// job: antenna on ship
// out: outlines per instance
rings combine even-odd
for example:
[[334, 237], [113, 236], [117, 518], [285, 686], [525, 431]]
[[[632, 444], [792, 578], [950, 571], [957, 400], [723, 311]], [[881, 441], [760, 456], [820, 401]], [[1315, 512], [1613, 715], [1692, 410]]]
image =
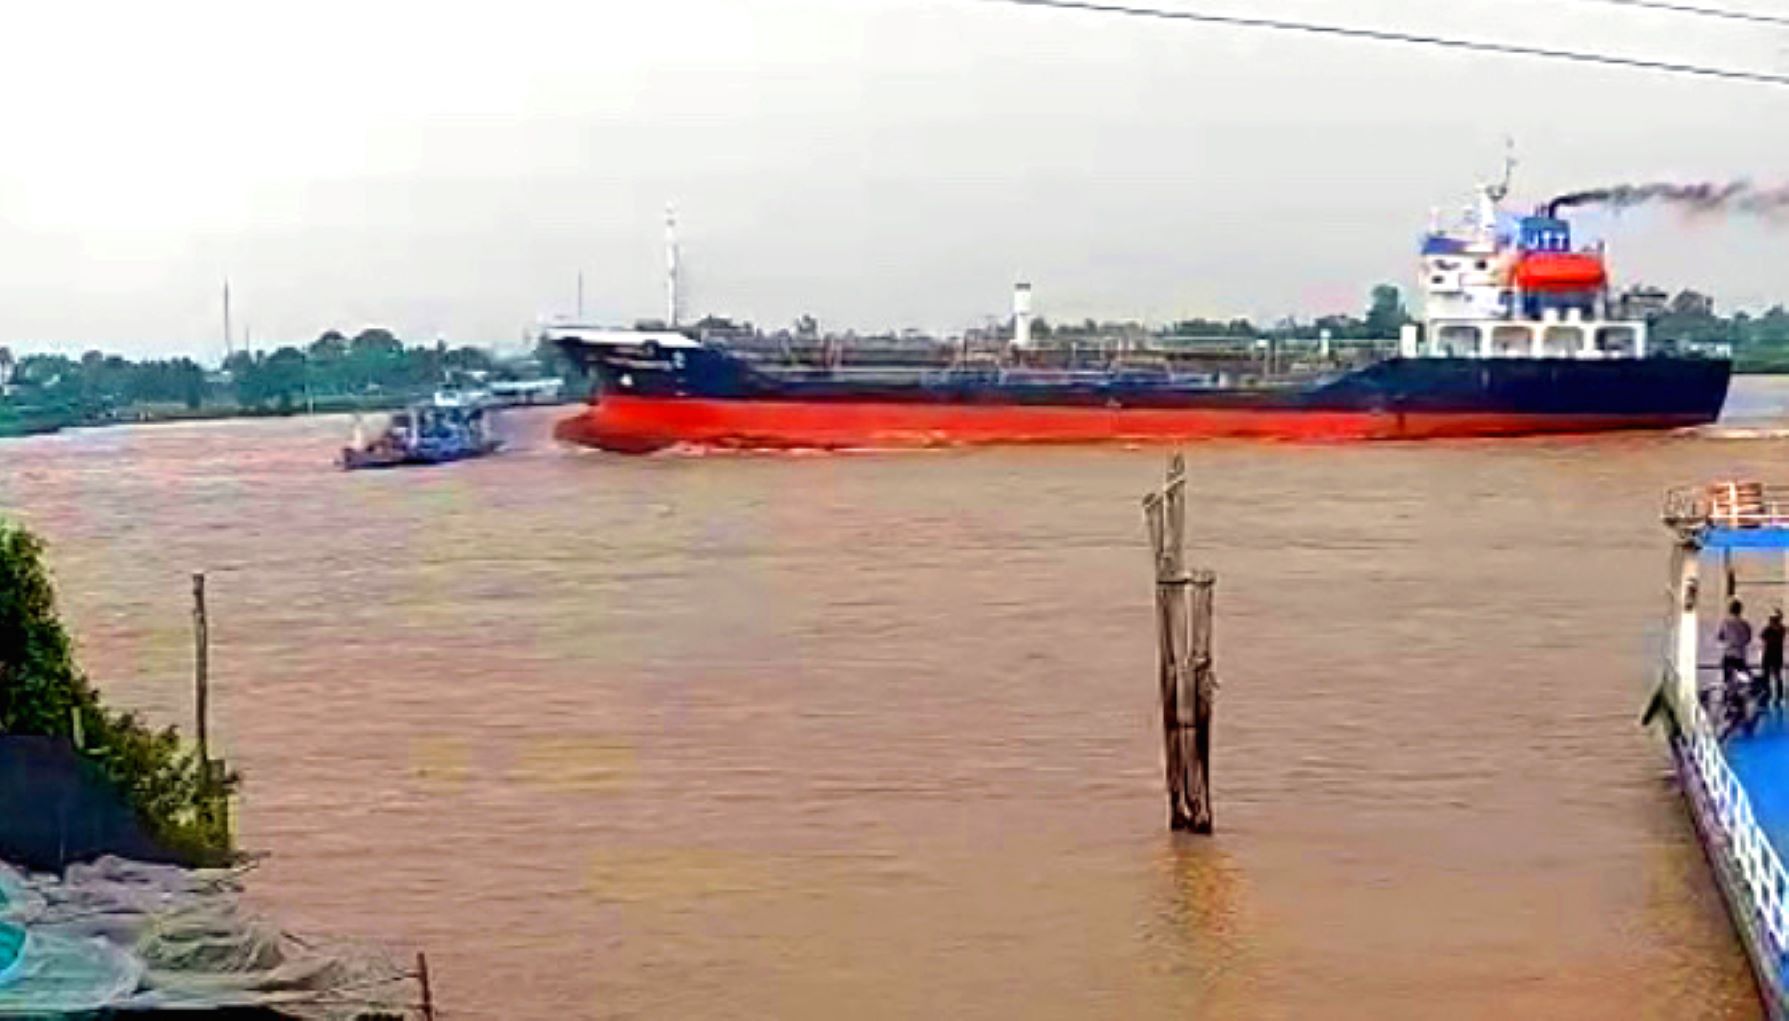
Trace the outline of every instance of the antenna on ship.
[[577, 275], [576, 304], [576, 314], [575, 321], [581, 325], [584, 321], [584, 273], [580, 270]]
[[1476, 213], [1477, 227], [1481, 242], [1493, 243], [1496, 236], [1497, 207], [1508, 194], [1515, 164], [1513, 139], [1506, 136], [1504, 167], [1501, 181], [1494, 184], [1480, 184]]
[[679, 318], [679, 252], [676, 235], [676, 222], [674, 205], [667, 203], [665, 224], [666, 230], [667, 286], [667, 326], [676, 329]]
[[1501, 182], [1487, 189], [1493, 201], [1501, 202], [1507, 197], [1512, 183], [1513, 171], [1518, 162], [1515, 156], [1515, 144], [1512, 136], [1506, 136], [1503, 172]]

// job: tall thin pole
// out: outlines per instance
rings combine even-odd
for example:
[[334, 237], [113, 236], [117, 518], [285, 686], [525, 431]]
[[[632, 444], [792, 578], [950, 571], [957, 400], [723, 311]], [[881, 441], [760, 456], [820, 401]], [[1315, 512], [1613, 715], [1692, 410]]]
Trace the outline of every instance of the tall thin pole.
[[667, 326], [674, 328], [679, 324], [679, 252], [676, 233], [675, 207], [667, 203], [665, 224], [666, 230], [667, 286]]
[[226, 349], [226, 359], [233, 354], [233, 343], [231, 319], [231, 303], [229, 283], [227, 277], [223, 282], [222, 294], [223, 326], [224, 341]]
[[584, 321], [584, 273], [580, 270], [577, 275], [576, 321], [581, 325]]
[[193, 610], [195, 649], [195, 689], [196, 735], [201, 766], [208, 784], [210, 779], [210, 761], [208, 751], [208, 620], [205, 595], [205, 576], [203, 572], [195, 572], [192, 577], [194, 606]]
[[434, 1021], [436, 1016], [435, 1012], [426, 954], [420, 950], [417, 955], [417, 974], [422, 996], [421, 1010], [425, 1021]]

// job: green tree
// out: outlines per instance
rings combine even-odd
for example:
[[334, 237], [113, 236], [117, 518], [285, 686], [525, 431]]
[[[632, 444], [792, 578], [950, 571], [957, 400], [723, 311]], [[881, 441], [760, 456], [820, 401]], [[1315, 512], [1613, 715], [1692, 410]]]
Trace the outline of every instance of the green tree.
[[1380, 284], [1372, 289], [1369, 305], [1363, 325], [1364, 336], [1357, 339], [1389, 339], [1398, 337], [1404, 325], [1411, 321], [1398, 287], [1390, 284]]
[[268, 356], [261, 365], [261, 388], [266, 400], [276, 403], [282, 411], [290, 411], [298, 398], [305, 392], [307, 385], [307, 359], [303, 352], [292, 346], [283, 346]]
[[1672, 298], [1665, 313], [1652, 323], [1652, 333], [1662, 340], [1698, 343], [1733, 343], [1730, 322], [1717, 316], [1712, 298], [1695, 291], [1685, 289]]
[[332, 329], [324, 332], [309, 346], [307, 353], [314, 360], [322, 362], [339, 361], [348, 355], [348, 344], [346, 338], [338, 331]]
[[267, 402], [262, 384], [260, 365], [262, 356], [246, 351], [237, 351], [228, 356], [223, 364], [224, 370], [231, 378], [235, 399], [244, 408], [260, 408]]
[[0, 733], [74, 738], [78, 720], [81, 750], [106, 774], [163, 844], [202, 863], [219, 864], [232, 857], [232, 839], [217, 803], [239, 784], [234, 775], [208, 780], [195, 750], [186, 749], [173, 729], [151, 730], [134, 714], [108, 710], [74, 660], [71, 642], [57, 615], [53, 588], [44, 565], [42, 544], [27, 530], [0, 520]]
[[387, 329], [375, 327], [363, 330], [355, 336], [349, 344], [349, 353], [355, 357], [384, 356], [401, 355], [404, 350], [402, 342]]
[[1789, 347], [1789, 312], [1781, 305], [1774, 305], [1753, 322], [1749, 341], [1755, 345], [1769, 347]]
[[406, 362], [404, 345], [390, 331], [383, 328], [370, 328], [361, 331], [349, 342], [346, 377], [357, 390], [401, 385], [406, 381]]

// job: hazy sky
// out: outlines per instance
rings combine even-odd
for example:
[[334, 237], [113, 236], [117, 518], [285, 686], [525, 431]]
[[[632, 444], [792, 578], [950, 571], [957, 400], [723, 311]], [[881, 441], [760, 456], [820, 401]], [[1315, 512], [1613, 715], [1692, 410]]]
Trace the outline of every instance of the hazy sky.
[[[946, 0], [600, 0], [571, 4], [222, 3], [6, 3], [0, 46], [0, 344], [221, 357], [219, 286], [226, 274], [256, 347], [380, 323], [411, 339], [514, 344], [539, 317], [571, 312], [581, 269], [590, 317], [623, 322], [662, 311], [662, 205], [680, 208], [689, 308], [779, 325], [806, 311], [832, 326], [961, 328], [1005, 309], [1012, 280], [1030, 279], [1045, 317], [1271, 316], [1355, 308], [1375, 281], [1407, 282], [1430, 207], [1464, 203], [1475, 180], [1495, 172], [1506, 133], [1518, 141], [1517, 197], [1534, 200], [1563, 188], [1666, 177], [1789, 180], [1789, 90], [1439, 51]], [[1572, 0], [1164, 0], [1165, 5], [1437, 32], [1789, 72], [1789, 33]], [[1640, 213], [1607, 225], [1621, 277], [1710, 289], [1728, 305], [1789, 298], [1789, 230]]]

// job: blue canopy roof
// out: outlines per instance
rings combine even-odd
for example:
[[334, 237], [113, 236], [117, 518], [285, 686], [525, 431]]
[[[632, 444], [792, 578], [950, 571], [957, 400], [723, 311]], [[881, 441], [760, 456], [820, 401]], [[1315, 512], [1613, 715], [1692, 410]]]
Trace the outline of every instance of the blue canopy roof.
[[1789, 528], [1730, 528], [1710, 527], [1700, 532], [1700, 540], [1704, 549], [1736, 550], [1752, 549], [1757, 550], [1789, 550]]

